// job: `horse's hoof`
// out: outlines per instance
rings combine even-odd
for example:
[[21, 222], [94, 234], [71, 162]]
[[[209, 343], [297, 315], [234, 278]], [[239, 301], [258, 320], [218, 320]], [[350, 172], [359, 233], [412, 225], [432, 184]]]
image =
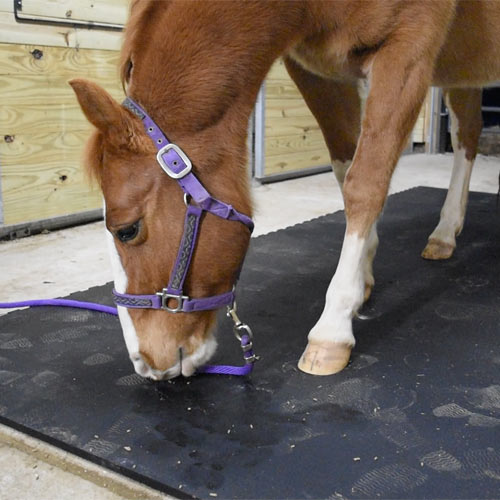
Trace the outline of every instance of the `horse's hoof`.
[[427, 245], [423, 251], [421, 255], [424, 259], [433, 260], [442, 260], [450, 258], [454, 252], [455, 246], [449, 243], [444, 242], [436, 239], [430, 239]]
[[317, 342], [309, 341], [307, 346], [299, 361], [298, 366], [301, 371], [315, 375], [329, 375], [337, 373], [344, 369], [349, 362], [352, 346], [344, 343], [324, 342]]

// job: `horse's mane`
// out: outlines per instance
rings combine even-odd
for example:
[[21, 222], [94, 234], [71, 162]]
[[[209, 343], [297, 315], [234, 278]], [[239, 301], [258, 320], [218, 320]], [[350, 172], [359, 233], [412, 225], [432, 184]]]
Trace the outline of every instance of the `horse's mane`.
[[122, 46], [120, 60], [120, 77], [123, 89], [125, 90], [128, 83], [133, 66], [132, 54], [134, 46], [140, 46], [141, 42], [140, 39], [152, 31], [152, 25], [159, 17], [158, 10], [167, 8], [170, 2], [166, 0], [132, 0], [130, 8], [130, 16], [125, 29], [125, 33]]

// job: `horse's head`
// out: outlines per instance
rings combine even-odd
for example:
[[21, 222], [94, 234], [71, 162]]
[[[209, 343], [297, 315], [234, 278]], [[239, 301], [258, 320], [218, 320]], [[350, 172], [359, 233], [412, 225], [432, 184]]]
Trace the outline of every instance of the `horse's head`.
[[[165, 173], [157, 159], [157, 148], [146, 132], [141, 119], [119, 104], [99, 86], [84, 80], [72, 80], [72, 84], [84, 113], [96, 129], [87, 146], [86, 166], [99, 183], [105, 199], [105, 221], [109, 239], [116, 289], [119, 294], [153, 296], [171, 283], [172, 273], [178, 269], [178, 252], [185, 235], [185, 215], [189, 202], [177, 181]], [[119, 307], [119, 316], [130, 357], [138, 374], [156, 379], [169, 378], [182, 374], [188, 377], [213, 354], [216, 344], [213, 335], [215, 310], [193, 307], [196, 311], [174, 313], [164, 309], [180, 309], [182, 299], [159, 297], [160, 310], [148, 308], [130, 309]], [[208, 211], [200, 216], [197, 240], [187, 267], [180, 270], [187, 272], [182, 287], [183, 294], [195, 299], [217, 296], [231, 290], [239, 272], [249, 241], [250, 229], [236, 220], [227, 220]], [[175, 138], [165, 131], [186, 152], [193, 164], [193, 172], [212, 196], [233, 206], [244, 214], [251, 214], [245, 169], [246, 151], [244, 139], [227, 139], [223, 142], [215, 140], [222, 133], [213, 127], [191, 134], [176, 133]], [[198, 208], [195, 202], [191, 202], [194, 210]], [[147, 111], [155, 115], [155, 109]]]

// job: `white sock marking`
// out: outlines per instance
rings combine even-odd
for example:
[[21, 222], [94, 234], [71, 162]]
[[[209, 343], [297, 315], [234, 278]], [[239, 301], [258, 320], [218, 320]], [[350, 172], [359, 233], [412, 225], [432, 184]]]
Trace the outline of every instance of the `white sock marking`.
[[452, 142], [454, 153], [454, 163], [447, 196], [442, 208], [439, 223], [429, 238], [438, 240], [456, 246], [455, 238], [462, 230], [468, 198], [470, 179], [474, 162], [466, 158], [466, 152], [460, 143], [458, 137], [458, 129], [459, 125], [457, 116], [454, 113], [448, 100], [447, 104], [451, 117], [451, 130]]
[[367, 254], [367, 247], [366, 240], [355, 234], [350, 234], [345, 236], [338, 265], [327, 292], [325, 307], [320, 318], [309, 334], [309, 340], [345, 343], [353, 346], [355, 342], [352, 330], [352, 318], [362, 303], [364, 295], [365, 265]]

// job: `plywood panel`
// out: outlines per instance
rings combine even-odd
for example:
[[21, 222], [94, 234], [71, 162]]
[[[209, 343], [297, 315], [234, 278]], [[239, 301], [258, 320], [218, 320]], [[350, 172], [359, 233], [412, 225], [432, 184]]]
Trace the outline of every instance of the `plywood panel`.
[[100, 208], [101, 196], [97, 189], [91, 189], [86, 180], [81, 165], [82, 150], [91, 130], [77, 103], [73, 91], [66, 81], [73, 77], [88, 77], [102, 85], [117, 99], [121, 100], [123, 96], [117, 73], [117, 54], [107, 51], [35, 46], [44, 53], [42, 59], [33, 60], [33, 46], [6, 46], [0, 43], [0, 161], [4, 219], [4, 224], [13, 224]]
[[312, 131], [316, 131], [321, 134], [319, 126], [315, 118], [312, 116], [300, 117], [266, 117], [265, 130], [266, 138], [271, 137], [294, 136]]
[[[68, 47], [81, 49], [120, 50], [123, 34], [120, 32], [86, 29], [82, 28], [77, 29], [63, 26], [54, 26], [31, 24], [17, 23], [12, 10], [12, 1], [5, 2], [4, 0], [0, 0], [0, 43], [19, 44], [36, 44], [48, 46]], [[3, 10], [6, 8], [10, 9], [7, 11]]]
[[290, 152], [278, 155], [270, 156], [266, 156], [266, 174], [271, 175], [294, 171], [307, 168], [312, 166], [329, 165], [330, 163], [330, 157], [325, 147], [314, 151], [301, 151], [291, 150]]
[[[15, 107], [19, 105], [34, 105], [39, 103], [43, 103], [48, 106], [57, 105], [61, 106], [74, 104], [75, 100], [73, 91], [68, 83], [68, 77], [52, 73], [45, 75], [0, 75], [0, 101], [9, 103], [10, 106]], [[107, 89], [117, 86], [118, 78], [114, 77], [104, 77], [98, 78], [94, 76], [93, 80], [98, 80], [101, 85]]]
[[128, 0], [23, 0], [20, 15], [24, 17], [50, 18], [69, 22], [74, 21], [79, 21], [114, 24], [124, 25], [128, 14]]
[[16, 135], [22, 133], [36, 134], [43, 130], [49, 132], [63, 132], [66, 130], [78, 131], [79, 130], [87, 130], [88, 126], [83, 116], [77, 103], [60, 105], [54, 103], [50, 105], [39, 102], [35, 105], [19, 105], [12, 106], [7, 103], [5, 104], [0, 97], [0, 140], [6, 135]]
[[[266, 80], [265, 90], [264, 135], [264, 152], [265, 175], [279, 174], [312, 167], [329, 165], [331, 161], [319, 126], [303, 100], [297, 88], [289, 76], [282, 61], [278, 61], [272, 68]], [[426, 133], [425, 129], [427, 104], [423, 105], [413, 133], [413, 142], [424, 142]]]
[[295, 134], [287, 136], [277, 137], [267, 137], [266, 142], [266, 155], [269, 157], [287, 154], [291, 151], [313, 152], [317, 152], [323, 149], [325, 145], [323, 137], [320, 131], [309, 131], [302, 134]]
[[84, 71], [87, 78], [102, 78], [107, 77], [116, 79], [118, 74], [119, 53], [115, 51], [99, 50], [76, 50], [72, 48], [57, 48], [40, 45], [28, 45], [0, 44], [0, 75], [20, 75], [25, 76], [44, 75], [44, 77], [55, 75], [59, 78], [72, 78]]
[[266, 80], [264, 149], [265, 175], [282, 174], [313, 167], [329, 165], [330, 161], [329, 154], [323, 139], [319, 126], [304, 101], [299, 91], [287, 73], [282, 61], [278, 61], [272, 68]]

